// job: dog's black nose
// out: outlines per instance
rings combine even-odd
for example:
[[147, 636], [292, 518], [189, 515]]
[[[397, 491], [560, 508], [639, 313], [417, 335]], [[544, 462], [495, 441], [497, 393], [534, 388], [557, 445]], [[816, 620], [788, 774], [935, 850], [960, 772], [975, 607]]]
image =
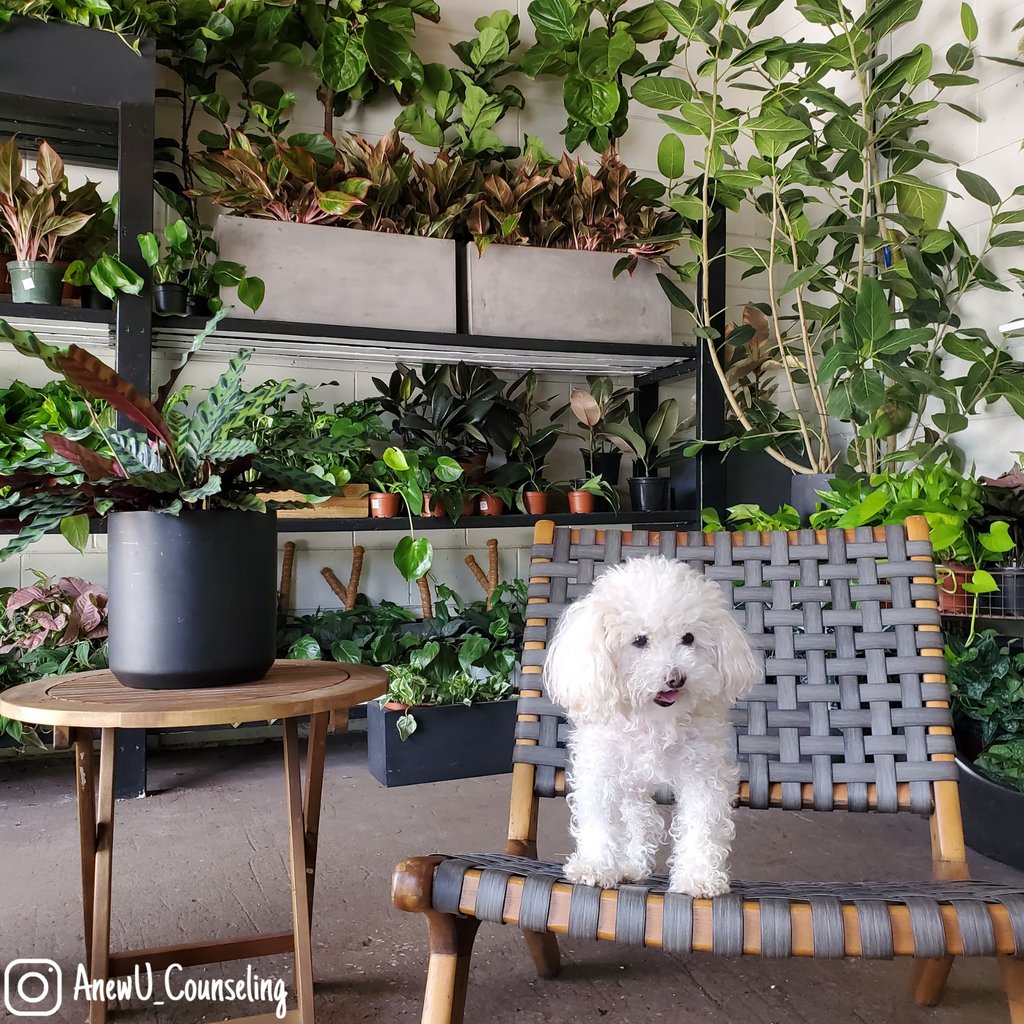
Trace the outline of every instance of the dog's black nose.
[[667, 681], [669, 689], [676, 690], [680, 689], [686, 684], [686, 677], [680, 674], [673, 673], [669, 677]]

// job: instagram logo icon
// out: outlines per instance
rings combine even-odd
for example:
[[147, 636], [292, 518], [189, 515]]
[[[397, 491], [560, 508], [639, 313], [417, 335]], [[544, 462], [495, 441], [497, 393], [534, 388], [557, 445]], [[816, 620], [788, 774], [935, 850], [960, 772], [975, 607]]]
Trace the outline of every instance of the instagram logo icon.
[[13, 1017], [40, 1018], [53, 1016], [62, 1004], [62, 973], [57, 963], [48, 959], [18, 959], [9, 963], [4, 974], [4, 1006]]

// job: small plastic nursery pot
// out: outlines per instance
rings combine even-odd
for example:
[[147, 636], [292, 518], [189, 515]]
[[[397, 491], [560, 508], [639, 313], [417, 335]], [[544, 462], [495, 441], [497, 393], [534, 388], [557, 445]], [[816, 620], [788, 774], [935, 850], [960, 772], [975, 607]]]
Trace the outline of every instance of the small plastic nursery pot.
[[502, 499], [492, 494], [484, 494], [479, 497], [479, 511], [481, 516], [499, 516], [503, 514], [504, 508], [504, 503]]
[[35, 261], [9, 261], [7, 265], [11, 283], [12, 301], [16, 303], [60, 305], [64, 288], [63, 279], [64, 269], [57, 264]]
[[594, 452], [592, 461], [588, 450], [580, 449], [586, 477], [591, 477], [599, 475], [613, 488], [618, 484], [621, 469], [622, 451], [601, 452]]
[[523, 494], [524, 503], [528, 514], [537, 516], [546, 514], [548, 510], [549, 500], [550, 496], [548, 492], [540, 491], [524, 491]]
[[79, 288], [80, 294], [81, 307], [94, 310], [109, 310], [113, 308], [113, 300], [108, 298], [92, 285], [84, 285]]
[[644, 512], [666, 511], [669, 506], [669, 481], [667, 477], [633, 477], [628, 480], [631, 502], [633, 511]]
[[163, 283], [153, 285], [154, 311], [159, 315], [186, 315], [188, 303], [188, 293], [184, 285], [172, 283]]
[[212, 313], [208, 297], [199, 295], [188, 294], [186, 302], [186, 311], [188, 316], [198, 316], [209, 317]]
[[567, 496], [570, 512], [577, 514], [589, 514], [595, 512], [596, 499], [595, 495], [586, 491], [569, 491]]
[[394, 518], [399, 515], [401, 504], [401, 495], [394, 493], [371, 492], [369, 496], [370, 504], [370, 517], [375, 518]]

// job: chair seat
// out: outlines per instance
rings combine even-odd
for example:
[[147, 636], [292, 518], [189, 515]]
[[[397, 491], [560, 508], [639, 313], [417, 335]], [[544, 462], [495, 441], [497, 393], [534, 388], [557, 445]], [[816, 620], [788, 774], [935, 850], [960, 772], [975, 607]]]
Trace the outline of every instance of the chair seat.
[[733, 881], [731, 893], [704, 901], [668, 891], [668, 878], [660, 875], [610, 890], [565, 881], [561, 864], [499, 854], [461, 854], [441, 860], [434, 874], [431, 903], [435, 910], [466, 915], [485, 921], [518, 925], [528, 931], [562, 933], [576, 939], [598, 939], [686, 953], [698, 951], [735, 955], [891, 958], [899, 954], [921, 957], [1024, 955], [1024, 889], [979, 881], [775, 882]]

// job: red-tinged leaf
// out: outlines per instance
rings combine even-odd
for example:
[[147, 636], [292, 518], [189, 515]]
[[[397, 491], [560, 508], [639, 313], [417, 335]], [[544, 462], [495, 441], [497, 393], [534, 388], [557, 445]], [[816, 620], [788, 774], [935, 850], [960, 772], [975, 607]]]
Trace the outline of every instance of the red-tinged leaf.
[[78, 466], [84, 471], [89, 479], [94, 481], [106, 478], [124, 476], [120, 468], [115, 462], [76, 442], [67, 439], [57, 433], [47, 432], [43, 435], [44, 441], [56, 454]]
[[87, 351], [75, 345], [70, 345], [66, 352], [59, 353], [55, 360], [59, 369], [71, 382], [79, 387], [90, 397], [104, 401], [142, 427], [151, 435], [160, 438], [173, 450], [173, 436], [160, 413], [150, 399], [140, 394], [131, 383], [118, 375], [112, 368]]
[[62, 183], [64, 178], [64, 165], [61, 159], [54, 149], [45, 141], [40, 141], [36, 163], [36, 167], [39, 180], [42, 185], [56, 187]]

